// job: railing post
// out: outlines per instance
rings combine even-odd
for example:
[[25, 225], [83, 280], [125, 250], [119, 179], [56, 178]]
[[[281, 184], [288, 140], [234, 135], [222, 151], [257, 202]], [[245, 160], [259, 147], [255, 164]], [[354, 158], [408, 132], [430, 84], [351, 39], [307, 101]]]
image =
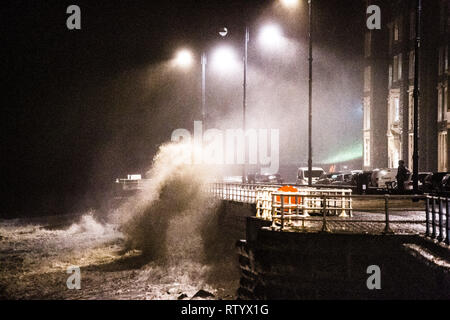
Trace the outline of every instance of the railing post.
[[272, 201], [271, 216], [272, 222], [272, 226], [276, 226], [274, 224], [275, 218], [274, 220], [275, 212], [275, 196], [272, 192], [271, 194]]
[[284, 195], [280, 195], [281, 202], [281, 206], [280, 211], [281, 209], [281, 230], [285, 229], [284, 228]]
[[323, 217], [322, 232], [330, 232], [330, 230], [327, 225], [326, 216], [327, 213], [326, 196], [323, 196], [322, 199], [322, 203]]
[[426, 237], [430, 237], [429, 226], [430, 228], [429, 224], [430, 214], [429, 209], [430, 211], [429, 204], [429, 196], [426, 196], [426, 207], [425, 211], [426, 221], [426, 230], [425, 235]]
[[443, 232], [444, 234], [443, 227], [443, 214], [442, 201], [441, 197], [438, 198], [439, 204], [439, 236], [438, 234], [437, 240], [440, 242], [444, 240], [444, 237]]
[[436, 197], [432, 196], [432, 213], [431, 211], [432, 217], [431, 221], [432, 223], [432, 231], [431, 238], [436, 238], [436, 229], [435, 212], [435, 198]]
[[391, 230], [390, 225], [389, 208], [389, 195], [385, 195], [385, 227], [383, 233], [384, 234], [392, 234], [395, 233]]
[[449, 202], [449, 198], [446, 198], [446, 236], [445, 243], [448, 245], [450, 245], [450, 215], [449, 211], [450, 207]]

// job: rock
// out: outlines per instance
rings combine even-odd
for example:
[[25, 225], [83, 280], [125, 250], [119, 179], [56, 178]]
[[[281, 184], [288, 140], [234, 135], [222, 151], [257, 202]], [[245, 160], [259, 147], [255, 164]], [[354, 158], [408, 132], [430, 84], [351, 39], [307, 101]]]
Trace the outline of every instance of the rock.
[[215, 297], [215, 295], [207, 291], [201, 289], [201, 290], [198, 291], [192, 298], [192, 299], [197, 298], [211, 298]]
[[181, 293], [180, 297], [179, 295], [177, 299], [179, 300], [183, 300], [183, 299], [187, 298], [187, 295], [183, 293], [182, 295]]

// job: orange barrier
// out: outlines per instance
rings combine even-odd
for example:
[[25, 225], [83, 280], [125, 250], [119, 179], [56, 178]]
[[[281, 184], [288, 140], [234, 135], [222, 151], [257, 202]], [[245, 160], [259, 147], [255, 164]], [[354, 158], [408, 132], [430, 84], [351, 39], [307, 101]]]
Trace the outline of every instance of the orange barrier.
[[[283, 199], [283, 206], [294, 205], [298, 205], [302, 203], [302, 197], [298, 196], [284, 196]], [[285, 192], [290, 192], [297, 193], [300, 191], [296, 188], [291, 186], [284, 186], [280, 188], [276, 191]], [[281, 198], [280, 196], [276, 196], [276, 202], [281, 203]], [[292, 209], [290, 208], [285, 208], [284, 211], [290, 213], [291, 213]], [[297, 204], [296, 201], [296, 197], [297, 199]]]

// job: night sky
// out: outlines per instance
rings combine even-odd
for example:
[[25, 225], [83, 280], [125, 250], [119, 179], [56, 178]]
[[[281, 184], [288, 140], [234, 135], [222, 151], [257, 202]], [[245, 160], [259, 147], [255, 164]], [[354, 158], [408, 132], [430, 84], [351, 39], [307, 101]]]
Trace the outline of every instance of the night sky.
[[[188, 46], [199, 52], [206, 50], [216, 42], [223, 41], [217, 33], [224, 25], [231, 31], [227, 39], [240, 47], [245, 26], [255, 27], [262, 18], [269, 17], [283, 24], [288, 36], [306, 40], [307, 12], [300, 12], [298, 17], [283, 20], [274, 9], [274, 1], [229, 0], [225, 1], [200, 0], [140, 1], [97, 0], [93, 1], [23, 1], [15, 0], [3, 3], [0, 14], [2, 53], [3, 87], [7, 89], [2, 93], [2, 201], [0, 217], [27, 214], [58, 214], [96, 205], [117, 177], [146, 168], [160, 144], [170, 139], [171, 132], [177, 128], [192, 128], [193, 121], [201, 119], [200, 106], [199, 83], [182, 80], [172, 74], [159, 78], [157, 71], [163, 62], [171, 59], [178, 48]], [[364, 2], [357, 0], [315, 0], [315, 34], [318, 47], [332, 52], [337, 59], [344, 58], [353, 82], [350, 103], [354, 104], [337, 121], [349, 120], [349, 124], [335, 127], [348, 127], [336, 138], [352, 144], [360, 140], [362, 125], [362, 113], [359, 109], [361, 93], [365, 14]], [[66, 27], [66, 9], [71, 3], [81, 7], [82, 31], [69, 31]], [[146, 78], [150, 69], [158, 86], [158, 90], [149, 90]], [[189, 97], [177, 91], [181, 86], [196, 94]], [[178, 107], [166, 109], [169, 102]], [[301, 61], [308, 63], [305, 55]]]

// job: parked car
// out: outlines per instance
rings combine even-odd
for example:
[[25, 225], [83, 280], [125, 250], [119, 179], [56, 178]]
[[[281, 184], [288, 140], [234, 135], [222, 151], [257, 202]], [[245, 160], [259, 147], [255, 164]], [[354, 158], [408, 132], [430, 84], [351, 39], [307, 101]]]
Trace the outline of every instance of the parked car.
[[340, 173], [342, 174], [338, 174], [335, 180], [335, 181], [332, 182], [332, 185], [341, 185], [346, 186], [351, 185], [352, 181], [352, 173]]
[[448, 174], [444, 176], [442, 180], [440, 191], [445, 192], [450, 192], [450, 174]]
[[351, 186], [356, 186], [357, 183], [356, 176], [363, 173], [363, 171], [361, 170], [350, 170], [352, 171], [347, 171], [339, 174], [335, 180], [332, 184], [334, 185]]
[[248, 175], [248, 179], [249, 183], [260, 183], [275, 184], [279, 184], [283, 183], [283, 179], [282, 179], [280, 174], [279, 173], [275, 174], [270, 174], [266, 173], [264, 174], [250, 174]]
[[422, 190], [423, 192], [423, 188], [424, 186], [425, 180], [428, 176], [432, 174], [431, 172], [419, 172], [418, 180], [418, 184], [419, 190]]
[[340, 173], [341, 172], [337, 172], [333, 173], [324, 173], [316, 182], [316, 184], [321, 185], [328, 185], [334, 182], [337, 178]]
[[[297, 185], [308, 185], [309, 172], [308, 167], [302, 167], [298, 169], [297, 180]], [[314, 185], [325, 172], [322, 168], [317, 167], [313, 167], [312, 170], [311, 174], [312, 180], [312, 182]]]
[[442, 190], [442, 186], [443, 178], [448, 174], [450, 174], [450, 172], [434, 172], [425, 177], [422, 188], [424, 192], [438, 192]]
[[367, 192], [368, 188], [372, 186], [371, 182], [371, 178], [373, 173], [373, 171], [362, 171], [353, 175], [354, 185], [356, 185], [356, 192], [359, 194], [363, 194], [363, 193]]
[[[375, 169], [372, 174], [372, 186], [379, 188], [385, 189], [392, 188], [397, 188], [397, 180], [396, 178], [398, 170], [397, 168], [384, 168], [382, 169]], [[404, 186], [405, 190], [412, 190], [413, 186], [412, 183], [412, 176], [411, 172], [408, 172], [408, 176], [405, 182], [404, 181]]]

